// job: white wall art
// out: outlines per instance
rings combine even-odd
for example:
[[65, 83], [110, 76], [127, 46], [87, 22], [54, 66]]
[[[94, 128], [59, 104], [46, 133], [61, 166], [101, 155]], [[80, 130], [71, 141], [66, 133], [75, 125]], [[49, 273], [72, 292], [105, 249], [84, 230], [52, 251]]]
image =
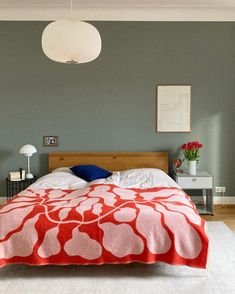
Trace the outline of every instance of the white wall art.
[[158, 85], [157, 88], [157, 132], [191, 132], [191, 85]]

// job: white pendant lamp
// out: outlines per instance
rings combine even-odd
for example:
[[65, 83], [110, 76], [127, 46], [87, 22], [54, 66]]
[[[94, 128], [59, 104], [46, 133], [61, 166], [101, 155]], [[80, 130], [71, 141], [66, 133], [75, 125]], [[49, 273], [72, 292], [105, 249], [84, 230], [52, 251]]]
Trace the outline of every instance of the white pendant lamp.
[[42, 36], [42, 49], [46, 56], [54, 61], [63, 63], [76, 64], [89, 62], [97, 58], [101, 51], [101, 38], [99, 33], [97, 29], [92, 25], [88, 23], [78, 20], [74, 19], [72, 15], [72, 0], [71, 1], [71, 19], [60, 20], [50, 23], [44, 30]]

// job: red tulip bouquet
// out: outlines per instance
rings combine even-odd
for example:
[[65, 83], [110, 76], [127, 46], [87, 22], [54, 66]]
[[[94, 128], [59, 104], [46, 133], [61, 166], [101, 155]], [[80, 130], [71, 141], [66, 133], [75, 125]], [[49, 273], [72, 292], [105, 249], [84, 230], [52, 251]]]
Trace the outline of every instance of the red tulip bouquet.
[[183, 151], [184, 155], [184, 159], [190, 161], [199, 161], [200, 154], [200, 150], [203, 146], [200, 142], [196, 141], [191, 142], [185, 143], [181, 146], [181, 148]]
[[187, 160], [188, 162], [189, 171], [188, 171], [190, 175], [196, 175], [196, 170], [199, 160], [200, 154], [199, 156], [200, 150], [203, 146], [202, 144], [197, 141], [192, 141], [194, 142], [189, 142], [182, 145], [181, 148], [183, 150], [184, 156], [184, 160]]

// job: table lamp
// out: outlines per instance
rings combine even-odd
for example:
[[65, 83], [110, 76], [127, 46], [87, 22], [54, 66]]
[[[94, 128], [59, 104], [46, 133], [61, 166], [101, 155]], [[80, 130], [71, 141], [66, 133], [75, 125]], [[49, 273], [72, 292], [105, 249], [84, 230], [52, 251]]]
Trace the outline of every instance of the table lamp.
[[26, 175], [26, 179], [32, 179], [34, 177], [33, 174], [30, 173], [30, 158], [33, 154], [37, 152], [37, 150], [33, 145], [27, 144], [25, 145], [23, 145], [20, 149], [19, 153], [25, 155], [23, 156], [27, 157], [28, 165], [28, 170]]

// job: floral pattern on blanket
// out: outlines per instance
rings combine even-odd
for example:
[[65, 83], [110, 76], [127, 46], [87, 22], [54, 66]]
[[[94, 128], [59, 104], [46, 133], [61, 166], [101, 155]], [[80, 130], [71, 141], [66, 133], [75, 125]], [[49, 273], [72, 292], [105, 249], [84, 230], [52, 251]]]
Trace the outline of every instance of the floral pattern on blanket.
[[198, 214], [194, 205], [183, 191], [177, 188], [126, 189], [111, 185], [93, 185], [84, 189], [70, 190], [55, 190], [51, 189], [39, 190], [28, 189], [20, 193], [0, 209], [0, 266], [13, 263], [24, 263], [33, 265], [54, 264], [86, 264], [125, 263], [136, 262], [151, 263], [160, 261], [176, 265], [185, 265], [202, 268], [206, 268], [208, 245], [208, 239], [205, 233], [205, 224]]

